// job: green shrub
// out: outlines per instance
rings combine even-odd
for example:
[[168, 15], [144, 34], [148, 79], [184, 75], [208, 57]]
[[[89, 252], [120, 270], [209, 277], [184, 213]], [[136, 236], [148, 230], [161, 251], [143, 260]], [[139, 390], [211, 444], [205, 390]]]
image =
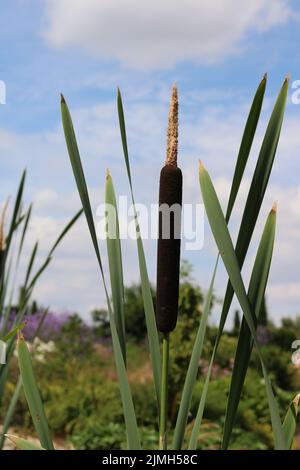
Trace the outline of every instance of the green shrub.
[[91, 420], [86, 423], [86, 427], [81, 431], [76, 432], [70, 437], [70, 441], [76, 449], [85, 450], [120, 450], [126, 448], [126, 438], [124, 426], [123, 424], [110, 422], [104, 427], [99, 421]]
[[[273, 375], [275, 383], [281, 388], [286, 389], [292, 389], [293, 385], [293, 373], [294, 375], [293, 367], [291, 362], [291, 358], [292, 350], [286, 351], [279, 346], [275, 344], [271, 344], [267, 346], [262, 346], [262, 352], [265, 359], [267, 365], [269, 373]], [[254, 349], [251, 360], [251, 365], [254, 369], [259, 370], [259, 360], [256, 352]]]

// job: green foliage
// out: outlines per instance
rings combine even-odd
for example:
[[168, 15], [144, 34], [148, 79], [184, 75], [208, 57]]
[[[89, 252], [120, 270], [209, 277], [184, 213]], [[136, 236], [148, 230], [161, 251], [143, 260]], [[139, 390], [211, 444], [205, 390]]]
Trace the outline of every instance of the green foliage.
[[[268, 401], [266, 396], [264, 383], [262, 378], [255, 370], [250, 370], [247, 376], [241, 397], [230, 447], [232, 449], [271, 449], [274, 445], [271, 428], [269, 422], [269, 418]], [[226, 406], [226, 400], [229, 392], [230, 380], [230, 375], [212, 380], [209, 385], [209, 390], [207, 398], [204, 416], [206, 419], [215, 423], [223, 423]], [[196, 386], [191, 408], [192, 415], [195, 415], [203, 388], [203, 382], [199, 382]], [[277, 397], [282, 413], [285, 409], [288, 394], [281, 391]], [[199, 448], [206, 448], [202, 444]], [[220, 439], [217, 446], [220, 447]], [[218, 437], [221, 439], [221, 432]]]
[[91, 367], [83, 373], [79, 373], [77, 377], [73, 377], [70, 381], [72, 385], [64, 383], [63, 381], [56, 382], [53, 386], [44, 384], [46, 395], [46, 409], [50, 427], [58, 434], [75, 434], [83, 432], [89, 429], [91, 423], [101, 423], [101, 426], [105, 428], [110, 422], [123, 424], [122, 410], [117, 383], [109, 381], [106, 384], [103, 377], [94, 378], [95, 369]]
[[[125, 321], [126, 335], [127, 339], [132, 340], [138, 343], [144, 340], [147, 333], [147, 329], [144, 310], [144, 305], [142, 293], [142, 288], [140, 284], [133, 284], [130, 286], [124, 288], [124, 303]], [[107, 309], [98, 309], [91, 312], [95, 333], [99, 336], [106, 337], [110, 337], [109, 319]], [[155, 304], [155, 295], [153, 287], [151, 287], [151, 293], [153, 304]]]
[[[124, 288], [124, 305], [125, 319], [126, 335], [127, 339], [132, 340], [138, 343], [144, 340], [147, 333], [147, 330], [144, 311], [144, 306], [142, 294], [142, 289], [140, 284], [133, 284], [130, 286]], [[110, 337], [109, 319], [107, 310], [103, 309], [92, 310], [91, 314], [95, 331], [96, 334], [103, 337]], [[155, 296], [154, 289], [151, 287], [152, 300], [155, 305]]]
[[76, 449], [83, 450], [120, 450], [126, 448], [126, 437], [123, 424], [115, 423], [111, 422], [104, 426], [97, 421], [90, 420], [87, 424], [84, 430], [80, 432], [75, 432], [70, 439], [70, 441]]
[[[33, 358], [33, 363], [42, 394], [49, 425], [55, 435], [63, 436], [79, 449], [126, 449], [126, 442], [120, 397], [112, 355], [110, 348], [98, 345], [73, 359], [64, 360], [65, 344], [61, 338], [57, 341], [55, 351], [46, 354], [47, 367]], [[269, 449], [273, 447], [273, 442], [269, 418], [268, 406], [262, 377], [256, 372], [258, 364], [252, 359], [244, 387], [230, 444], [230, 449]], [[129, 375], [143, 448], [155, 449], [157, 445], [157, 432], [158, 426], [155, 394], [151, 380], [151, 370], [146, 349], [144, 344], [129, 343], [127, 347]], [[200, 432], [199, 449], [215, 449], [220, 447], [226, 403], [230, 382], [230, 371], [228, 367], [232, 360], [236, 339], [228, 335], [223, 335], [213, 371], [205, 411], [205, 419]], [[17, 404], [13, 422], [13, 426], [22, 427], [22, 435], [32, 435], [33, 429], [25, 400], [22, 394]], [[189, 431], [193, 424], [192, 417], [197, 413], [197, 407], [203, 388], [205, 361], [201, 365], [201, 372], [194, 393], [190, 416]], [[292, 394], [276, 388], [282, 416], [286, 413], [286, 405]], [[270, 348], [272, 356], [279, 360], [282, 355], [282, 349], [268, 345], [263, 348], [264, 357]], [[8, 406], [15, 385], [8, 381], [5, 397], [4, 408]], [[173, 406], [170, 410], [172, 421], [176, 415], [178, 395], [173, 401]], [[285, 364], [286, 384], [290, 379], [287, 357], [282, 360]], [[17, 371], [14, 359], [11, 369], [12, 379], [17, 380]], [[185, 375], [184, 370], [177, 369], [178, 381], [182, 383]], [[73, 336], [72, 328], [63, 334]], [[187, 430], [187, 440], [190, 434]], [[67, 343], [71, 340], [64, 338]]]
[[91, 332], [80, 317], [76, 314], [72, 314], [68, 320], [62, 327], [61, 334], [57, 342], [57, 346], [60, 350], [64, 360], [78, 360], [78, 357], [85, 357], [92, 352], [93, 346], [93, 336]]
[[[147, 333], [146, 323], [145, 319], [144, 308], [141, 285], [133, 284], [132, 286], [125, 288], [124, 293], [124, 306], [125, 316], [126, 332], [127, 336], [134, 340], [138, 342], [143, 341]], [[151, 294], [154, 305], [155, 303], [155, 297], [154, 290], [151, 286]]]
[[[148, 380], [143, 383], [138, 382], [132, 383], [132, 388], [135, 406], [137, 411], [137, 417], [139, 425], [145, 429], [150, 428], [153, 432], [157, 433], [158, 425], [157, 412], [156, 402], [155, 397], [155, 392]], [[157, 440], [157, 434], [156, 435], [156, 442]]]
[[[126, 437], [123, 424], [110, 422], [107, 426], [102, 426], [98, 421], [94, 422], [92, 419], [83, 431], [74, 433], [70, 438], [70, 441], [76, 449], [85, 450], [123, 450], [127, 448]], [[142, 447], [151, 450], [156, 449], [157, 443], [157, 434], [155, 430], [145, 427], [140, 427], [141, 435]]]
[[94, 331], [96, 336], [103, 338], [109, 338], [110, 336], [110, 328], [109, 321], [108, 312], [106, 309], [102, 308], [103, 309], [95, 309], [91, 311], [91, 314], [93, 326]]
[[229, 373], [232, 369], [237, 343], [237, 339], [226, 334], [224, 334], [221, 339], [219, 345], [218, 349], [215, 356], [216, 363], [223, 369], [225, 369], [225, 373]]
[[[275, 344], [271, 344], [267, 346], [262, 346], [262, 353], [268, 366], [268, 369], [274, 378], [276, 385], [284, 389], [293, 389], [293, 376], [294, 372], [292, 363], [291, 362], [291, 350], [287, 351], [281, 348]], [[259, 362], [256, 351], [254, 351], [252, 356], [251, 363], [252, 367], [257, 369]]]
[[273, 327], [269, 327], [272, 335], [272, 339], [273, 343], [277, 345], [286, 351], [292, 352], [291, 346], [293, 341], [300, 338], [300, 318], [299, 316], [294, 319], [290, 318], [283, 318], [281, 322], [281, 327], [277, 328]]

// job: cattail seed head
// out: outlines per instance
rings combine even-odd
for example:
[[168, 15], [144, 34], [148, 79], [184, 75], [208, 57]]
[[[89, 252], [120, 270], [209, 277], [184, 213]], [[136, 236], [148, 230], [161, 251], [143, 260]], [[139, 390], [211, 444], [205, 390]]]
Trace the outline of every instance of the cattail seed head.
[[[159, 228], [157, 254], [157, 291], [156, 314], [156, 321], [158, 330], [164, 333], [172, 331], [176, 326], [178, 310], [179, 284], [180, 258], [180, 239], [181, 217], [182, 193], [182, 175], [181, 171], [177, 166], [178, 122], [178, 104], [177, 89], [174, 85], [172, 92], [169, 115], [166, 164], [162, 169], [160, 174], [159, 197]], [[168, 224], [168, 233], [166, 238], [165, 233], [166, 224]], [[164, 212], [167, 207], [167, 213]]]

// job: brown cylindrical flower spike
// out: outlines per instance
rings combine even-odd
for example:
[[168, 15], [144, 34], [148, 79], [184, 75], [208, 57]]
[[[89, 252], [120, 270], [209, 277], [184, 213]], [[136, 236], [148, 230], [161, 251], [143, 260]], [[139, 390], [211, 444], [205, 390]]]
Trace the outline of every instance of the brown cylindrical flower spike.
[[160, 177], [159, 196], [159, 227], [157, 257], [157, 290], [156, 321], [158, 330], [164, 333], [172, 331], [176, 326], [178, 311], [179, 280], [180, 264], [181, 222], [182, 188], [182, 175], [181, 171], [177, 166], [178, 142], [178, 99], [176, 86], [173, 86], [172, 94], [169, 113], [169, 119], [167, 137], [167, 154], [165, 164], [161, 171]]

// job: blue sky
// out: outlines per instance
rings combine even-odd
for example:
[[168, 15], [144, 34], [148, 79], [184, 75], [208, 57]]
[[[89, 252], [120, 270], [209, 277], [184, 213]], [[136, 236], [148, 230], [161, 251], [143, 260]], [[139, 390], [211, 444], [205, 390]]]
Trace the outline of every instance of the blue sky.
[[[6, 105], [0, 105], [0, 143], [1, 175], [0, 202], [13, 193], [23, 168], [28, 168], [27, 198], [34, 201], [35, 213], [30, 234], [30, 243], [38, 237], [41, 241], [41, 257], [66, 221], [80, 207], [64, 143], [60, 121], [59, 93], [63, 92], [71, 108], [94, 207], [102, 200], [105, 169], [109, 166], [119, 194], [128, 194], [118, 130], [115, 99], [117, 85], [122, 91], [127, 121], [129, 144], [136, 200], [148, 204], [156, 200], [158, 174], [165, 157], [165, 138], [169, 96], [172, 83], [177, 82], [180, 99], [180, 135], [179, 156], [184, 175], [184, 201], [195, 204], [201, 201], [197, 173], [197, 161], [201, 158], [213, 177], [221, 199], [225, 205], [239, 143], [253, 94], [263, 74], [269, 73], [265, 103], [249, 166], [232, 223], [233, 233], [239, 219], [253, 167], [269, 114], [284, 77], [289, 73], [292, 81], [300, 79], [299, 32], [300, 9], [297, 1], [271, 0], [256, 0], [242, 4], [236, 0], [214, 2], [191, 0], [176, 2], [176, 10], [172, 1], [146, 3], [135, 0], [76, 0], [11, 0], [2, 7], [0, 23], [0, 78], [7, 86]], [[244, 275], [247, 281], [261, 227], [273, 200], [278, 201], [278, 227], [274, 258], [268, 293], [268, 304], [274, 320], [284, 315], [300, 313], [299, 237], [300, 217], [299, 151], [300, 147], [300, 105], [292, 104], [290, 91], [285, 121], [272, 176]], [[104, 303], [104, 297], [85, 224], [82, 219], [59, 250], [53, 264], [36, 289], [35, 296], [41, 302], [59, 310], [69, 309], [78, 311], [86, 316], [91, 308]], [[216, 252], [209, 229], [206, 224], [204, 249], [196, 253], [182, 253], [194, 266], [194, 278], [205, 290], [208, 286]], [[123, 245], [125, 279], [127, 284], [139, 280], [134, 242], [128, 242]], [[151, 280], [155, 278], [155, 241], [145, 243]], [[217, 295], [223, 297], [225, 274], [221, 267], [217, 281]]]

